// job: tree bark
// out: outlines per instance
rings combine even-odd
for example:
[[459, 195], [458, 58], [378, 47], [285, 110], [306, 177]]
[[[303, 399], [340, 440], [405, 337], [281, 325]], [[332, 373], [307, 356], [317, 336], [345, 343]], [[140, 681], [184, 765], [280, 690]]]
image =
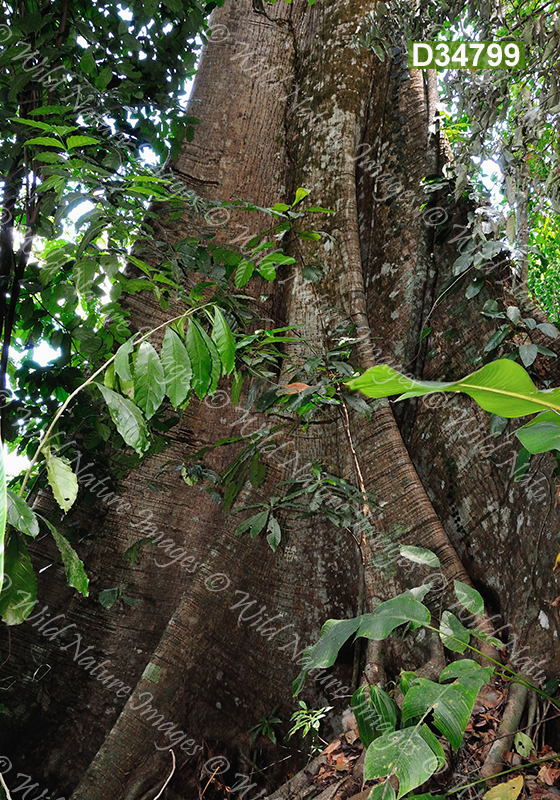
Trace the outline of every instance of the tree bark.
[[[76, 626], [50, 641], [34, 619], [11, 631], [3, 675], [18, 677], [10, 692], [16, 703], [2, 735], [2, 746], [18, 769], [78, 800], [155, 798], [169, 772], [172, 746], [178, 766], [164, 798], [192, 798], [212, 776], [201, 766], [211, 757], [227, 753], [234, 774], [249, 771], [250, 728], [275, 707], [285, 723], [294, 709], [290, 690], [303, 649], [314, 642], [325, 619], [350, 617], [425, 579], [425, 568], [406, 571], [393, 557], [402, 543], [431, 548], [439, 557], [444, 579], [473, 582], [512, 635], [525, 636], [530, 656], [552, 674], [558, 653], [555, 559], [558, 519], [548, 456], [537, 459], [530, 475], [544, 478], [548, 498], [544, 507], [535, 483], [520, 487], [509, 474], [513, 440], [499, 451], [502, 468], [484, 454], [492, 440], [472, 442], [477, 430], [487, 431], [486, 418], [467, 401], [450, 398], [441, 412], [426, 402], [409, 406], [397, 423], [388, 402], [377, 403], [371, 420], [344, 413], [275, 438], [263, 487], [243, 490], [242, 505], [262, 502], [280, 481], [307, 475], [309, 464], [318, 463], [376, 496], [361, 551], [353, 537], [319, 517], [283, 516], [283, 545], [274, 556], [265, 541], [233, 536], [239, 521], [196, 487], [187, 487], [174, 467], [203, 446], [242, 430], [248, 435], [267, 422], [266, 416], [233, 407], [226, 383], [213, 401], [190, 404], [180, 425], [170, 431], [171, 446], [130, 473], [123, 481], [121, 508], [98, 501], [93, 510], [81, 507], [69, 517], [96, 531], [80, 548], [92, 581], [90, 599], [73, 597], [58, 566], [40, 575], [40, 598], [48, 613]], [[298, 263], [275, 284], [254, 291], [254, 304], [273, 326], [301, 324], [307, 347], [323, 353], [329, 333], [343, 320], [352, 319], [360, 338], [356, 367], [364, 369], [381, 360], [429, 379], [450, 379], [470, 372], [484, 334], [479, 311], [486, 294], [467, 304], [462, 294], [449, 294], [434, 308], [430, 338], [417, 340], [450, 272], [456, 245], [435, 246], [432, 225], [417, 211], [425, 200], [420, 180], [441, 167], [443, 157], [434, 124], [436, 96], [432, 79], [407, 70], [405, 52], [382, 64], [373, 54], [352, 49], [352, 36], [372, 2], [275, 4], [260, 13], [246, 0], [237, 0], [216, 10], [190, 103], [201, 122], [173, 170], [187, 187], [212, 200], [251, 200], [262, 206], [291, 201], [298, 185], [310, 190], [313, 204], [337, 210], [320, 221], [335, 243], [289, 242]], [[303, 697], [311, 706], [334, 705], [330, 733], [335, 731], [353, 690], [355, 653], [347, 649], [330, 675], [309, 679]], [[360, 666], [374, 680], [403, 666], [421, 669], [443, 661], [443, 651], [432, 640], [398, 653], [389, 645], [372, 649]], [[214, 227], [221, 241], [242, 245], [269, 224], [256, 214], [241, 213]], [[133, 568], [122, 557], [134, 541], [161, 533], [186, 549], [182, 566], [145, 544]], [[141, 293], [127, 300], [136, 327], [160, 323], [166, 315]], [[140, 604], [103, 610], [95, 599], [100, 590], [119, 585]], [[78, 654], [91, 645], [88, 654], [132, 690], [118, 697]], [[265, 773], [269, 793], [302, 764], [300, 754], [291, 752], [289, 759]], [[321, 262], [326, 276], [317, 285], [303, 279], [301, 267], [315, 257]], [[164, 234], [177, 239], [192, 232], [193, 220], [187, 216], [179, 223], [161, 223]], [[184, 749], [156, 726], [174, 723], [193, 743]], [[33, 554], [39, 567], [51, 561], [52, 554], [41, 541]], [[84, 455], [79, 473], [104, 477]], [[461, 223], [463, 210], [448, 207], [449, 224]], [[225, 465], [230, 454], [218, 452], [216, 466]], [[268, 761], [280, 761], [271, 746]]]

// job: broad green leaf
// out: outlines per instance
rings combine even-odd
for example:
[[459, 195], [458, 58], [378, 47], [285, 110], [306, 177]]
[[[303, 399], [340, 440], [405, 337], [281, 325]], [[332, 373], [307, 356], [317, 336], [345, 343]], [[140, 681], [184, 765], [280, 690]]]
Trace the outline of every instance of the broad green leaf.
[[370, 743], [381, 735], [395, 730], [397, 722], [397, 713], [395, 703], [384, 690], [376, 686], [361, 686], [354, 694], [351, 701], [351, 706], [357, 721], [359, 736], [364, 747], [368, 747]]
[[153, 346], [147, 342], [142, 342], [138, 350], [134, 370], [134, 400], [136, 404], [144, 413], [147, 419], [151, 419], [163, 401], [165, 394], [165, 380], [164, 371], [157, 353]]
[[560, 415], [553, 411], [547, 411], [539, 415], [516, 431], [516, 435], [523, 445], [531, 454], [535, 454], [560, 449]]
[[254, 271], [254, 262], [243, 259], [239, 263], [237, 267], [234, 279], [235, 286], [238, 288], [243, 288], [248, 282]]
[[482, 617], [484, 613], [484, 602], [482, 597], [477, 590], [455, 579], [454, 584], [454, 591], [459, 603], [472, 613]]
[[119, 597], [119, 588], [112, 588], [110, 589], [106, 589], [101, 591], [98, 596], [98, 599], [100, 603], [104, 608], [109, 609], [114, 605]]
[[249, 471], [249, 481], [255, 489], [261, 486], [266, 476], [266, 465], [260, 461], [259, 454], [257, 451], [252, 459]]
[[126, 381], [132, 381], [133, 377], [130, 365], [129, 357], [133, 350], [134, 346], [135, 335], [134, 335], [121, 345], [116, 352], [114, 361], [115, 371], [118, 377]]
[[395, 800], [396, 798], [395, 792], [389, 781], [385, 781], [373, 787], [367, 799], [368, 800]]
[[81, 135], [75, 135], [67, 138], [66, 142], [66, 146], [68, 150], [69, 150], [75, 147], [79, 147], [86, 146], [92, 144], [99, 144], [99, 140], [95, 138], [89, 136]]
[[190, 390], [193, 372], [191, 362], [187, 351], [180, 338], [171, 328], [167, 326], [164, 336], [161, 354], [161, 362], [163, 367], [165, 378], [166, 392], [174, 408], [178, 408], [185, 400]]
[[300, 203], [303, 199], [309, 195], [309, 191], [302, 187], [300, 187], [296, 190], [295, 199], [293, 203], [292, 202], [292, 207]]
[[303, 658], [303, 666], [302, 671], [294, 683], [294, 694], [298, 694], [302, 687], [307, 672], [314, 668], [326, 668], [333, 665], [341, 648], [348, 639], [358, 628], [362, 618], [357, 617], [350, 619], [337, 620], [331, 619], [326, 621], [321, 630], [319, 640], [310, 648], [305, 651]]
[[431, 551], [427, 549], [414, 546], [401, 545], [399, 554], [408, 560], [416, 563], [423, 564], [436, 568], [440, 566], [439, 558]]
[[92, 49], [93, 48], [89, 47], [83, 53], [80, 61], [80, 65], [83, 71], [87, 74], [91, 74], [94, 70], [96, 65]]
[[357, 636], [377, 640], [381, 640], [385, 638], [396, 628], [403, 624], [411, 622], [420, 625], [430, 623], [430, 614], [428, 610], [423, 604], [412, 598], [401, 595], [378, 605], [373, 613], [362, 615]]
[[514, 737], [514, 744], [517, 751], [520, 755], [526, 758], [530, 756], [531, 752], [536, 752], [535, 746], [531, 738], [526, 734], [518, 730]]
[[214, 324], [211, 338], [215, 344], [224, 367], [226, 376], [233, 371], [235, 364], [235, 339], [231, 330], [223, 314], [217, 306], [215, 309]]
[[[488, 673], [492, 674], [492, 668], [483, 668], [469, 660], [463, 660], [463, 665], [458, 670], [461, 674], [450, 684], [439, 684], [423, 678], [416, 678], [412, 683], [403, 701], [402, 712], [403, 725], [409, 720], [423, 717], [427, 712], [432, 712], [434, 725], [448, 740], [455, 751], [459, 748], [479, 690], [488, 680]], [[440, 681], [452, 677], [457, 670], [456, 665], [462, 662], [455, 662], [449, 667], [455, 667], [455, 670], [446, 668], [440, 675]]]
[[423, 601], [424, 597], [428, 594], [434, 584], [431, 581], [430, 583], [421, 585], [407, 590], [403, 593], [403, 596], [410, 597], [421, 602]]
[[438, 768], [440, 764], [440, 758], [435, 754], [418, 729], [414, 727], [400, 730], [385, 734], [374, 741], [368, 748], [365, 756], [363, 776], [365, 781], [377, 778], [386, 778], [395, 774], [399, 781], [398, 799], [426, 781]]
[[148, 431], [144, 417], [141, 411], [134, 403], [100, 384], [96, 384], [101, 392], [108, 407], [111, 417], [124, 441], [138, 453], [142, 454], [149, 448]]
[[20, 497], [11, 490], [7, 488], [7, 522], [21, 532], [35, 538], [39, 533], [39, 526], [37, 518], [35, 514], [24, 499]]
[[47, 477], [55, 498], [61, 509], [66, 512], [71, 508], [75, 501], [78, 493], [78, 483], [77, 478], [71, 467], [66, 459], [52, 455], [49, 447], [44, 450], [47, 470]]
[[483, 800], [516, 800], [523, 789], [524, 779], [523, 775], [519, 775], [508, 781], [497, 785], [492, 788], [483, 795]]
[[237, 528], [234, 535], [240, 535], [250, 528], [251, 530], [251, 538], [255, 538], [264, 528], [268, 520], [269, 510], [265, 508], [265, 510], [250, 516], [241, 523]]
[[12, 533], [5, 549], [4, 570], [8, 580], [0, 595], [0, 616], [7, 625], [17, 625], [24, 621], [32, 612], [37, 596], [37, 585], [35, 573], [26, 547], [18, 534]]
[[201, 400], [206, 396], [211, 383], [211, 377], [212, 361], [210, 353], [203, 337], [200, 332], [200, 326], [198, 326], [193, 318], [191, 318], [187, 329], [186, 338], [186, 349], [192, 365], [193, 374], [192, 377], [192, 386], [194, 391]]
[[281, 541], [281, 531], [280, 526], [277, 520], [271, 515], [270, 516], [268, 521], [267, 530], [267, 541], [271, 548], [274, 553]]
[[522, 366], [509, 359], [502, 359], [490, 363], [460, 381], [447, 383], [441, 382], [426, 382], [413, 380], [399, 373], [387, 365], [380, 365], [369, 369], [361, 376], [351, 380], [346, 384], [350, 389], [362, 391], [366, 396], [381, 398], [401, 393], [399, 400], [420, 396], [436, 392], [464, 392], [474, 399], [484, 410], [506, 418], [515, 418], [551, 408], [560, 411], [560, 389], [546, 390], [537, 390], [528, 374]]
[[217, 387], [219, 379], [221, 375], [222, 365], [218, 351], [214, 343], [200, 324], [193, 318], [190, 323], [196, 327], [206, 347], [210, 357], [210, 384], [207, 391], [209, 395], [213, 395]]
[[88, 585], [89, 581], [85, 572], [83, 563], [78, 556], [66, 538], [61, 534], [57, 530], [47, 519], [41, 516], [41, 519], [49, 529], [60, 552], [66, 575], [68, 584], [77, 589], [83, 596], [88, 597]]
[[[4, 560], [5, 538], [6, 529], [7, 507], [6, 480], [4, 465], [4, 445], [0, 441], [0, 592], [3, 584], [4, 574]], [[27, 504], [24, 505], [28, 508]]]
[[63, 150], [65, 149], [61, 142], [57, 139], [45, 137], [36, 137], [26, 141], [26, 145], [34, 144], [53, 147]]
[[470, 633], [454, 615], [446, 609], [442, 614], [439, 633], [443, 645], [454, 652], [463, 653], [470, 640]]
[[269, 263], [261, 263], [259, 266], [259, 273], [264, 280], [270, 281], [274, 281], [276, 278], [276, 270], [273, 264]]
[[537, 328], [541, 330], [544, 334], [554, 339], [558, 337], [559, 333], [557, 328], [553, 324], [549, 323], [541, 323], [537, 324]]
[[520, 345], [519, 348], [519, 353], [522, 363], [527, 367], [534, 363], [536, 359], [538, 354], [538, 350], [536, 344]]

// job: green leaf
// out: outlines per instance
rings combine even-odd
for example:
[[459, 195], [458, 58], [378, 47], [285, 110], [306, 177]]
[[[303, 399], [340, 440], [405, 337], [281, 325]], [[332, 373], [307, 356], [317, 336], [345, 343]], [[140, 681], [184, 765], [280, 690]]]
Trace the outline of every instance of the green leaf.
[[120, 590], [117, 588], [113, 588], [107, 589], [101, 591], [98, 596], [98, 600], [103, 607], [107, 609], [111, 608], [116, 602], [120, 594]]
[[[7, 522], [21, 532], [35, 538], [39, 533], [39, 526], [37, 518], [35, 514], [30, 508], [25, 500], [21, 498], [11, 490], [7, 488]], [[5, 501], [2, 508], [6, 508]], [[0, 492], [2, 491], [0, 482]]]
[[190, 390], [193, 373], [192, 365], [187, 351], [180, 338], [171, 328], [167, 326], [164, 336], [161, 354], [161, 360], [165, 377], [166, 392], [174, 408], [178, 408], [185, 400]]
[[113, 71], [111, 66], [105, 66], [101, 71], [97, 77], [94, 81], [96, 88], [102, 91], [106, 88], [111, 81], [113, 75]]
[[115, 371], [119, 378], [125, 381], [132, 381], [133, 377], [130, 365], [129, 357], [133, 350], [136, 333], [120, 346], [116, 352], [114, 361]]
[[[11, 534], [5, 551], [4, 570], [12, 583], [5, 585], [0, 596], [0, 616], [7, 625], [17, 625], [24, 621], [32, 612], [37, 596], [37, 585], [35, 573], [27, 550], [20, 536], [16, 534]], [[27, 594], [27, 598], [21, 597]]]
[[310, 648], [305, 651], [303, 658], [303, 667], [300, 675], [294, 683], [294, 694], [300, 693], [306, 673], [312, 668], [325, 668], [333, 665], [340, 649], [347, 640], [359, 627], [362, 617], [355, 618], [339, 620], [331, 619], [326, 621], [322, 628], [318, 642]]
[[257, 451], [252, 459], [249, 471], [249, 481], [255, 489], [261, 486], [266, 476], [266, 465], [260, 461], [259, 454]]
[[520, 731], [515, 734], [514, 740], [514, 744], [517, 751], [520, 755], [526, 758], [530, 756], [531, 752], [536, 752], [535, 746], [533, 742], [530, 737], [526, 734]]
[[293, 207], [300, 203], [303, 199], [309, 195], [309, 191], [304, 188], [301, 187], [296, 190], [295, 200], [292, 204], [292, 208]]
[[490, 417], [489, 425], [491, 433], [495, 436], [500, 436], [506, 428], [508, 424], [508, 419], [492, 414]]
[[537, 390], [530, 377], [522, 366], [508, 359], [501, 359], [490, 363], [460, 381], [450, 383], [419, 381], [408, 378], [386, 365], [380, 365], [369, 369], [361, 376], [351, 380], [346, 384], [350, 389], [362, 391], [366, 396], [380, 398], [402, 393], [398, 400], [430, 394], [434, 392], [464, 392], [474, 399], [484, 410], [506, 418], [514, 418], [523, 416], [550, 408], [560, 411], [560, 389], [548, 390]]
[[162, 403], [165, 396], [165, 389], [166, 383], [164, 373], [159, 357], [152, 345], [147, 342], [142, 342], [138, 350], [134, 371], [134, 400], [136, 404], [144, 413], [147, 419], [151, 419]]
[[489, 353], [499, 347], [508, 335], [510, 331], [510, 325], [502, 325], [499, 329], [492, 334], [485, 346], [483, 350], [484, 353]]
[[250, 528], [251, 530], [250, 535], [253, 540], [264, 528], [268, 520], [269, 510], [265, 509], [266, 510], [250, 516], [241, 523], [237, 528], [234, 535], [240, 535]]
[[440, 566], [440, 560], [433, 552], [427, 549], [413, 546], [401, 545], [400, 550], [400, 555], [409, 560], [416, 563], [423, 564], [436, 568]]
[[553, 324], [549, 323], [540, 323], [535, 326], [543, 332], [543, 333], [551, 338], [556, 339], [559, 334], [558, 329]]
[[518, 454], [516, 461], [514, 472], [514, 482], [519, 482], [528, 471], [531, 454], [526, 448], [522, 447]]
[[398, 799], [426, 781], [438, 768], [440, 760], [416, 727], [391, 732], [379, 737], [368, 747], [365, 757], [363, 775], [364, 781], [396, 775], [399, 781]]
[[207, 391], [209, 395], [213, 395], [217, 387], [220, 376], [221, 376], [222, 366], [219, 354], [216, 346], [204, 329], [194, 318], [190, 322], [196, 326], [202, 340], [207, 348], [210, 358], [210, 384]]
[[357, 635], [376, 640], [381, 640], [385, 638], [395, 629], [403, 624], [411, 622], [417, 625], [430, 624], [430, 614], [428, 610], [423, 604], [412, 598], [401, 595], [384, 602], [377, 606], [373, 613], [366, 614], [361, 617], [360, 625]]
[[243, 382], [243, 373], [240, 371], [235, 373], [232, 384], [231, 397], [233, 405], [237, 407], [239, 400]]
[[238, 263], [234, 279], [234, 283], [237, 288], [242, 288], [246, 285], [253, 274], [254, 270], [254, 262], [244, 259]]
[[89, 47], [83, 53], [80, 61], [80, 65], [83, 71], [87, 74], [92, 74], [94, 70], [96, 65], [91, 46]]
[[[454, 662], [443, 670], [440, 677], [440, 684], [421, 678], [416, 678], [404, 698], [402, 709], [403, 725], [408, 721], [432, 712], [434, 725], [448, 740], [455, 751], [459, 748], [478, 693], [481, 687], [491, 679], [492, 667], [486, 668], [481, 667], [473, 661], [465, 659], [458, 662]], [[450, 684], [442, 684], [441, 681], [453, 677], [457, 678]]]
[[63, 150], [65, 149], [61, 142], [53, 138], [43, 137], [36, 137], [26, 141], [25, 144], [28, 145], [34, 144], [39, 145], [54, 147]]
[[483, 616], [484, 612], [484, 602], [482, 597], [477, 590], [455, 579], [454, 584], [454, 591], [459, 603], [472, 613], [479, 616]]
[[373, 787], [367, 799], [368, 800], [395, 800], [396, 796], [393, 788], [389, 781], [385, 781]]
[[470, 633], [454, 615], [446, 609], [442, 614], [439, 633], [443, 645], [453, 652], [464, 653], [465, 650], [470, 640]]
[[553, 411], [549, 411], [539, 415], [528, 423], [515, 431], [517, 437], [529, 453], [536, 454], [554, 450], [560, 450], [560, 416]]
[[384, 690], [378, 686], [361, 686], [354, 694], [351, 701], [351, 706], [356, 718], [360, 739], [364, 747], [368, 747], [370, 743], [383, 734], [394, 731], [397, 724], [397, 710], [394, 702]]
[[233, 371], [235, 364], [235, 338], [223, 314], [217, 306], [215, 309], [214, 324], [211, 338], [215, 344], [224, 367], [226, 376]]
[[197, 325], [195, 320], [191, 318], [187, 329], [186, 340], [186, 344], [187, 352], [191, 362], [193, 371], [192, 380], [192, 386], [199, 399], [203, 399], [206, 395], [210, 386], [211, 380], [211, 375], [212, 361], [210, 353], [200, 332], [200, 326]]
[[82, 135], [75, 135], [67, 138], [66, 143], [67, 150], [78, 147], [86, 146], [92, 144], [100, 144], [99, 140], [93, 137]]
[[59, 533], [55, 527], [45, 518], [41, 516], [41, 520], [46, 524], [50, 531], [60, 552], [66, 575], [68, 584], [77, 589], [83, 596], [88, 597], [88, 587], [89, 581], [85, 571], [83, 563], [65, 537]]
[[125, 442], [141, 455], [149, 448], [148, 431], [144, 417], [141, 411], [134, 403], [101, 384], [96, 384], [101, 392], [108, 407], [112, 419]]
[[528, 345], [523, 345], [519, 346], [519, 353], [522, 363], [527, 367], [533, 364], [536, 359], [538, 354], [538, 350], [536, 344], [530, 344]]
[[270, 281], [274, 281], [276, 278], [276, 271], [274, 265], [270, 263], [264, 263], [262, 261], [258, 268], [259, 273], [264, 280]]
[[277, 520], [270, 514], [267, 527], [268, 534], [267, 535], [267, 541], [271, 548], [274, 553], [281, 541], [281, 531], [280, 526]]
[[66, 512], [71, 508], [75, 501], [78, 493], [78, 483], [77, 478], [67, 460], [51, 454], [50, 448], [45, 448], [45, 456], [47, 471], [47, 477], [55, 498], [61, 509]]

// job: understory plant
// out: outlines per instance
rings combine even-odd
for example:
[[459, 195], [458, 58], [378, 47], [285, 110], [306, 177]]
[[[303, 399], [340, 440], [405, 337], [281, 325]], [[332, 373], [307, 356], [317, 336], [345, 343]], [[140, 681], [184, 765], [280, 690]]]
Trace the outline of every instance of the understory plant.
[[[455, 754], [459, 749], [479, 691], [495, 675], [521, 683], [556, 704], [547, 694], [509, 667], [505, 666], [470, 644], [471, 636], [491, 645], [502, 647], [502, 643], [484, 631], [484, 604], [481, 595], [473, 588], [459, 581], [454, 581], [457, 604], [467, 610], [472, 626], [468, 628], [449, 610], [443, 611], [437, 628], [432, 623], [430, 611], [422, 601], [432, 587], [429, 583], [410, 590], [377, 606], [373, 612], [350, 619], [329, 620], [324, 624], [318, 642], [305, 652], [302, 671], [294, 682], [294, 695], [302, 690], [307, 673], [314, 669], [324, 669], [333, 665], [341, 648], [351, 636], [381, 641], [404, 625], [410, 633], [420, 628], [439, 634], [442, 643], [448, 650], [463, 655], [467, 649], [491, 662], [489, 666], [483, 666], [469, 658], [456, 659], [443, 669], [437, 681], [428, 680], [409, 671], [401, 673], [398, 687], [403, 697], [401, 708], [382, 687], [363, 685], [356, 690], [351, 701], [361, 741], [366, 749], [363, 776], [364, 781], [379, 780], [372, 790], [369, 800], [398, 800], [405, 796], [410, 800], [419, 797], [413, 793], [445, 765], [445, 755], [441, 739], [446, 739]], [[426, 551], [426, 559], [435, 555]], [[432, 795], [423, 794], [424, 800]]]

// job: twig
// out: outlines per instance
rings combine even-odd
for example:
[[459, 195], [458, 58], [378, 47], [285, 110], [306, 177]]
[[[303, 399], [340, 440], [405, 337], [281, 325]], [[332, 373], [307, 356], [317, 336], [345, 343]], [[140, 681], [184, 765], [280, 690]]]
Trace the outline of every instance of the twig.
[[175, 771], [176, 765], [176, 761], [174, 752], [171, 748], [172, 763], [172, 767], [171, 772], [162, 787], [160, 791], [153, 800], [158, 800], [162, 795], [166, 787], [170, 781]]
[[203, 797], [206, 791], [206, 790], [214, 778], [219, 769], [219, 767], [217, 767], [213, 774], [210, 777], [201, 795], [201, 797]]
[[8, 788], [4, 780], [2, 773], [0, 773], [0, 783], [4, 789], [4, 790], [6, 794], [6, 800], [12, 800], [12, 798]]

